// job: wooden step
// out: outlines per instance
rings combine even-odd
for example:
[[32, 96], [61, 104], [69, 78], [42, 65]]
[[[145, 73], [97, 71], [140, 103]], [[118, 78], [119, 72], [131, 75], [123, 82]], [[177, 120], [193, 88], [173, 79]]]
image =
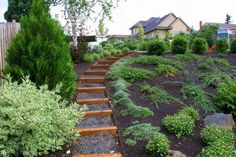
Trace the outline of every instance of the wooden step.
[[86, 154], [74, 155], [71, 157], [122, 157], [122, 154], [118, 153], [113, 153], [115, 154]]
[[104, 59], [109, 60], [115, 61], [119, 60], [121, 57], [108, 57]]
[[81, 93], [101, 93], [106, 91], [106, 87], [84, 87], [82, 88], [78, 88], [78, 92]]
[[105, 80], [105, 78], [80, 78], [79, 80], [80, 82], [89, 83], [103, 83]]
[[85, 113], [85, 117], [87, 118], [92, 117], [107, 117], [112, 115], [112, 110], [100, 110], [98, 111], [88, 111]]
[[82, 74], [87, 75], [95, 75], [102, 76], [106, 75], [107, 71], [86, 71]]
[[116, 61], [114, 60], [101, 60], [103, 61], [98, 61], [99, 64], [109, 64], [110, 65], [114, 63]]
[[97, 65], [93, 65], [89, 68], [92, 69], [107, 69], [111, 66], [109, 65], [101, 65], [95, 64]]
[[102, 99], [81, 99], [77, 100], [77, 103], [82, 104], [80, 105], [87, 104], [104, 104], [109, 102], [109, 99], [108, 98], [104, 98]]
[[115, 126], [111, 126], [113, 127], [108, 127], [92, 128], [80, 128], [75, 130], [78, 131], [79, 131], [80, 135], [83, 136], [95, 135], [100, 134], [109, 134], [116, 133], [117, 129], [117, 127]]

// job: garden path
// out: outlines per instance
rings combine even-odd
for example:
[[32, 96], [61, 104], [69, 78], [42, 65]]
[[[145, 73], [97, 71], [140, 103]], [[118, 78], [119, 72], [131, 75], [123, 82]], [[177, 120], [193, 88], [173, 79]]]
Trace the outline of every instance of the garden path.
[[88, 106], [88, 110], [85, 115], [85, 119], [77, 125], [77, 129], [80, 133], [81, 136], [79, 141], [75, 142], [73, 146], [73, 157], [122, 157], [119, 148], [119, 143], [117, 131], [117, 127], [115, 126], [113, 117], [112, 116], [112, 107], [110, 103], [109, 99], [107, 95], [105, 83], [106, 75], [111, 65], [115, 62], [121, 58], [131, 54], [132, 53], [125, 53], [112, 56], [106, 57], [100, 60], [93, 64], [85, 71], [80, 75], [78, 83], [77, 102], [82, 105], [85, 104]]

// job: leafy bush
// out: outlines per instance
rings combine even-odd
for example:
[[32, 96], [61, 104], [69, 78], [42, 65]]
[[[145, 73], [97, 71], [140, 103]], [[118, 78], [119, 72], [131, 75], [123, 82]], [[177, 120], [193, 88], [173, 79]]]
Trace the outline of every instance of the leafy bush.
[[109, 50], [114, 49], [113, 45], [111, 43], [107, 42], [102, 46], [104, 50]]
[[213, 103], [208, 97], [204, 91], [197, 85], [189, 84], [185, 84], [187, 85], [184, 85], [182, 89], [182, 94], [183, 92], [184, 97], [194, 101], [194, 103], [202, 107], [205, 111], [216, 112], [217, 108], [215, 107]]
[[218, 142], [220, 142], [224, 143], [228, 145], [234, 146], [236, 138], [234, 133], [231, 131], [221, 128], [217, 125], [215, 124], [211, 124], [213, 125], [208, 126], [201, 131], [201, 137], [205, 144], [209, 145], [213, 145]]
[[235, 37], [232, 41], [230, 48], [230, 52], [232, 53], [236, 53], [236, 39]]
[[62, 146], [79, 136], [74, 131], [75, 124], [81, 120], [84, 114], [84, 108], [78, 109], [77, 105], [73, 104], [69, 106], [67, 102], [61, 100], [61, 96], [58, 95], [59, 91], [57, 86], [55, 90], [49, 91], [46, 85], [38, 87], [27, 78], [22, 81], [22, 85], [12, 81], [9, 77], [0, 88], [0, 137], [0, 156], [19, 156], [23, 155], [26, 157], [31, 157], [46, 154], [50, 151], [55, 151], [62, 148]]
[[187, 54], [179, 54], [175, 55], [175, 58], [179, 61], [184, 62], [189, 61], [190, 62], [199, 61], [203, 58], [200, 56], [195, 54], [189, 53], [185, 53]]
[[207, 57], [206, 64], [214, 66], [230, 67], [228, 66], [230, 66], [230, 62], [229, 64], [228, 60], [224, 59], [216, 58], [209, 57], [208, 59]]
[[162, 122], [165, 127], [169, 132], [174, 134], [178, 137], [185, 135], [191, 134], [191, 133], [193, 130], [194, 125], [194, 121], [191, 116], [190, 116], [187, 114], [175, 114], [171, 116], [170, 115], [166, 116], [162, 121]]
[[236, 82], [234, 79], [233, 81], [225, 82], [221, 84], [220, 85], [214, 98], [214, 100], [216, 103], [220, 108], [225, 109], [229, 112], [236, 116]]
[[116, 55], [118, 52], [118, 50], [113, 48], [114, 49], [110, 49], [111, 56], [112, 55]]
[[157, 39], [149, 41], [149, 42], [147, 46], [147, 50], [149, 54], [154, 55], [162, 55], [165, 51], [165, 43], [159, 39]]
[[142, 92], [148, 95], [151, 101], [157, 105], [161, 104], [162, 103], [169, 103], [173, 102], [178, 101], [177, 99], [171, 96], [165, 91], [161, 89], [158, 87], [154, 87], [147, 84], [144, 84], [140, 86], [140, 88], [141, 92]]
[[172, 50], [173, 53], [176, 54], [185, 54], [187, 52], [188, 46], [188, 41], [186, 37], [184, 36], [177, 35], [172, 42], [171, 46]]
[[131, 38], [130, 38], [124, 41], [124, 47], [128, 47], [130, 51], [131, 50], [137, 50], [138, 48], [138, 43], [139, 45], [138, 40]]
[[170, 148], [170, 142], [166, 136], [166, 135], [160, 133], [151, 138], [146, 146], [146, 150], [151, 154], [155, 156], [162, 156], [160, 157], [166, 156]]
[[114, 48], [117, 49], [122, 49], [124, 46], [124, 42], [121, 40], [113, 40], [111, 41]]
[[121, 50], [124, 52], [128, 52], [129, 50], [129, 48], [127, 47], [125, 47]]
[[45, 6], [41, 0], [35, 0], [32, 5], [29, 14], [21, 19], [21, 28], [19, 32], [16, 36], [12, 41], [8, 51], [6, 59], [7, 65], [4, 70], [4, 74], [10, 74], [13, 80], [21, 82], [23, 76], [29, 76], [30, 80], [36, 83], [38, 86], [46, 84], [48, 85], [49, 91], [55, 88], [57, 84], [62, 83], [60, 94], [64, 99], [69, 99], [74, 96], [76, 75], [73, 70], [73, 65], [70, 54], [69, 42], [67, 42], [64, 32], [61, 28], [58, 22], [53, 20], [50, 16], [48, 12], [47, 6]]
[[177, 69], [171, 65], [165, 64], [159, 64], [156, 69], [157, 74], [160, 75], [175, 76], [178, 74], [178, 69]]
[[104, 51], [103, 55], [104, 53], [104, 56], [110, 56], [111, 54], [112, 53], [108, 50]]
[[208, 45], [206, 39], [202, 38], [196, 38], [193, 43], [192, 48], [193, 53], [199, 54], [203, 54], [204, 52], [208, 50]]
[[221, 40], [217, 40], [215, 44], [216, 46], [216, 51], [220, 53], [226, 53], [229, 47], [229, 45], [225, 39], [219, 39]]
[[104, 51], [103, 47], [101, 45], [97, 45], [93, 47], [92, 51], [93, 53], [102, 54]]
[[88, 53], [84, 55], [83, 59], [86, 63], [90, 63], [95, 61], [96, 60], [95, 56], [96, 57], [93, 53]]
[[192, 107], [187, 107], [189, 106], [185, 107], [181, 110], [178, 112], [181, 114], [189, 115], [194, 121], [196, 121], [200, 119], [199, 113]]
[[128, 146], [132, 147], [137, 144], [136, 143], [140, 141], [149, 140], [154, 136], [158, 134], [159, 134], [160, 129], [159, 127], [155, 127], [148, 123], [143, 123], [141, 124], [137, 124], [129, 127], [125, 129], [125, 131], [121, 134], [124, 136], [128, 137], [125, 142]]

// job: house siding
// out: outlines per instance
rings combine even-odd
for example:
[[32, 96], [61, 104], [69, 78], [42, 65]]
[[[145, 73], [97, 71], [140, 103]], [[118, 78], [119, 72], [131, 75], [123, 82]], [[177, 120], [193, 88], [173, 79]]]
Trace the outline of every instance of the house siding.
[[173, 29], [169, 32], [173, 35], [175, 35], [181, 32], [185, 33], [189, 33], [189, 30], [187, 26], [179, 19], [172, 25]]
[[176, 17], [172, 14], [170, 14], [165, 20], [161, 22], [159, 26], [168, 27], [175, 19], [176, 21]]
[[148, 38], [155, 38], [157, 35], [160, 39], [164, 39], [166, 35], [167, 31], [165, 30], [156, 30], [145, 34], [145, 37]]

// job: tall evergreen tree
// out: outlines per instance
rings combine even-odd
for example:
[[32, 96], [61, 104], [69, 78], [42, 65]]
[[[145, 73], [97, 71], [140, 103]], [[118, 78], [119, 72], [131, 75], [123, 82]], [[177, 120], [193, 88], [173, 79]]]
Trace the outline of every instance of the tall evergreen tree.
[[21, 30], [13, 40], [10, 45], [6, 59], [8, 64], [4, 70], [4, 74], [10, 73], [14, 80], [20, 81], [22, 77], [28, 75], [32, 81], [36, 83], [37, 85], [48, 84], [49, 89], [53, 89], [57, 84], [62, 83], [62, 86], [60, 95], [64, 98], [71, 98], [75, 89], [75, 81], [76, 77], [73, 71], [73, 66], [70, 54], [69, 44], [66, 39], [63, 31], [59, 25], [59, 23], [51, 18], [48, 11], [48, 7], [43, 4], [42, 0], [34, 0], [30, 10], [29, 14], [21, 19]]
[[144, 38], [144, 28], [142, 24], [139, 24], [138, 27], [138, 39], [142, 41]]
[[231, 16], [228, 14], [226, 14], [226, 17], [225, 24], [229, 24], [232, 23]]

